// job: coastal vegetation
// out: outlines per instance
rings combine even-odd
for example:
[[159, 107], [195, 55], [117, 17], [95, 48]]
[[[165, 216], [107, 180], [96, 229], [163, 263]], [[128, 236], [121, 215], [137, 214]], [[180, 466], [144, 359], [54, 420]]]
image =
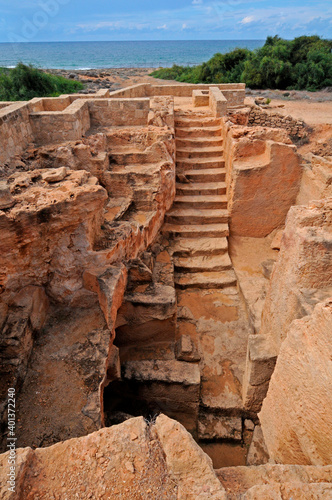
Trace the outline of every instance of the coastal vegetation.
[[79, 82], [67, 79], [61, 76], [49, 74], [31, 65], [26, 65], [20, 62], [14, 69], [0, 68], [0, 101], [24, 101], [29, 100], [35, 97], [56, 97], [62, 94], [67, 94], [76, 92], [83, 89], [83, 84]]
[[225, 54], [217, 53], [208, 61], [200, 65], [192, 67], [175, 65], [170, 68], [164, 68], [154, 71], [151, 75], [157, 78], [173, 80], [191, 83], [244, 83], [251, 88], [289, 89], [314, 91], [332, 85], [332, 40], [323, 39], [318, 36], [302, 36], [289, 41], [276, 36], [268, 36], [263, 47], [252, 51], [239, 48]]

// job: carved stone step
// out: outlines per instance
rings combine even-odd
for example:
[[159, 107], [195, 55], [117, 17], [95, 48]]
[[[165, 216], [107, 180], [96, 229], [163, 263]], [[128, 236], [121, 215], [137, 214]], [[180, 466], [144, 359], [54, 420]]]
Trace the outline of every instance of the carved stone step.
[[221, 136], [222, 130], [220, 126], [208, 126], [204, 127], [177, 127], [175, 130], [175, 136], [178, 138], [187, 137], [185, 138], [204, 137], [217, 137]]
[[233, 270], [227, 270], [225, 271], [220, 271], [216, 272], [214, 271], [210, 271], [195, 273], [175, 273], [175, 283], [178, 288], [185, 289], [189, 288], [210, 289], [219, 289], [226, 288], [231, 286], [235, 286], [237, 282], [236, 276]]
[[177, 159], [176, 164], [176, 170], [182, 171], [185, 169], [195, 168], [196, 169], [225, 168], [225, 161], [223, 155], [218, 156], [209, 158], [183, 158]]
[[202, 195], [190, 196], [176, 196], [174, 202], [173, 208], [186, 209], [191, 207], [195, 209], [227, 209], [227, 199], [226, 195], [206, 195]]
[[183, 224], [187, 225], [198, 224], [211, 224], [228, 223], [229, 217], [228, 210], [213, 209], [177, 208], [173, 208], [165, 215], [165, 222], [172, 224]]
[[176, 138], [176, 147], [181, 150], [183, 148], [191, 148], [195, 149], [202, 148], [217, 147], [222, 148], [223, 144], [223, 141], [221, 137], [207, 137], [187, 138]]
[[229, 228], [228, 224], [214, 224], [192, 225], [169, 224], [165, 223], [162, 229], [163, 234], [168, 235], [171, 237], [196, 238], [197, 237], [215, 237], [219, 238], [221, 237], [225, 237], [229, 235]]
[[228, 242], [226, 237], [221, 238], [188, 238], [177, 239], [172, 242], [172, 251], [174, 256], [184, 257], [187, 256], [220, 255], [228, 251]]
[[206, 169], [202, 170], [192, 170], [184, 171], [183, 173], [189, 181], [203, 182], [201, 183], [207, 182], [211, 183], [212, 182], [225, 181], [226, 172], [225, 169]]
[[216, 183], [215, 182], [211, 183], [194, 183], [192, 182], [187, 184], [185, 183], [176, 183], [176, 195], [179, 196], [201, 196], [199, 195], [206, 196], [211, 196], [222, 195], [226, 194], [226, 185], [224, 182]]
[[216, 146], [200, 147], [194, 146], [185, 148], [177, 149], [176, 154], [176, 159], [185, 158], [191, 158], [189, 159], [198, 158], [209, 158], [217, 156], [222, 153], [222, 146]]
[[193, 115], [191, 116], [183, 116], [175, 115], [175, 126], [183, 128], [202, 127], [216, 127], [221, 126], [221, 118], [215, 118], [211, 116], [207, 116], [201, 117]]
[[232, 268], [232, 264], [228, 252], [220, 255], [191, 256], [187, 257], [175, 257], [174, 261], [175, 271], [183, 273], [197, 273], [207, 271], [222, 271], [227, 270]]

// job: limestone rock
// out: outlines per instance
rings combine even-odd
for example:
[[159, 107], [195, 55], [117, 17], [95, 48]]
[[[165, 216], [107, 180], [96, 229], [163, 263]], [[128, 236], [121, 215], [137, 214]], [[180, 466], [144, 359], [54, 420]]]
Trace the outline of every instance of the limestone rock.
[[254, 432], [252, 438], [252, 439], [247, 457], [247, 465], [249, 466], [260, 465], [264, 464], [268, 462], [269, 458], [268, 452], [265, 444], [264, 437], [262, 431], [261, 426], [255, 426]]
[[288, 500], [295, 499], [299, 500], [326, 499], [330, 498], [332, 471], [332, 466], [319, 467], [294, 465], [275, 465], [267, 464], [265, 465], [245, 467], [244, 466], [223, 468], [216, 471], [218, 477], [227, 492], [227, 499], [232, 500], [242, 500], [246, 498], [261, 500], [269, 499]]
[[63, 181], [53, 184], [43, 183], [42, 178], [43, 170], [35, 170], [27, 173], [11, 176], [8, 181], [16, 203], [9, 211], [0, 213], [1, 238], [0, 245], [0, 284], [4, 287], [3, 300], [10, 302], [18, 291], [32, 284], [36, 286], [47, 285], [47, 294], [54, 299], [66, 302], [70, 301], [78, 290], [83, 289], [82, 270], [90, 259], [89, 252], [100, 229], [100, 222], [107, 192], [100, 186], [95, 185], [93, 178], [85, 171], [69, 172]]
[[280, 140], [281, 130], [255, 128], [248, 131], [245, 127], [237, 127], [226, 135], [225, 154], [228, 158], [226, 166], [229, 170], [228, 191], [228, 207], [231, 216], [230, 223], [230, 231], [231, 235], [254, 237], [265, 237], [275, 229], [284, 224], [289, 209], [295, 202], [299, 189], [302, 171], [295, 146], [289, 144], [289, 140]]
[[282, 235], [283, 237], [283, 230], [277, 230], [274, 235], [273, 239], [271, 243], [271, 248], [276, 250], [280, 250]]
[[226, 498], [223, 488], [216, 478], [213, 469], [212, 462], [193, 440], [189, 433], [184, 433], [183, 428], [180, 424], [169, 419], [165, 415], [160, 415], [156, 421], [155, 427], [157, 434], [165, 453], [167, 466], [170, 475], [178, 486], [178, 499], [183, 500], [200, 499], [204, 500], [211, 499], [221, 500]]
[[192, 339], [189, 335], [181, 335], [180, 339], [177, 342], [175, 346], [175, 352], [176, 356], [179, 361], [195, 362], [200, 360], [200, 357], [197, 351], [197, 349]]
[[68, 172], [67, 168], [65, 167], [61, 167], [56, 169], [51, 169], [51, 170], [42, 174], [42, 176], [43, 180], [49, 183], [55, 183], [63, 180], [66, 176]]
[[33, 329], [37, 331], [41, 329], [45, 322], [48, 309], [49, 305], [49, 300], [43, 288], [30, 285], [22, 289], [14, 298], [12, 304], [18, 307], [24, 308], [28, 312], [31, 324]]
[[181, 425], [161, 414], [155, 424], [147, 424], [142, 417], [130, 419], [120, 425], [102, 429], [85, 437], [68, 440], [47, 448], [32, 450], [28, 448], [17, 450], [16, 494], [8, 492], [6, 483], [7, 479], [9, 451], [0, 456], [0, 495], [5, 500], [33, 500], [37, 498], [51, 498], [55, 495], [70, 499], [79, 498], [107, 498], [129, 500], [140, 498], [144, 500], [157, 500], [164, 498], [171, 500], [212, 499], [219, 500], [226, 499], [224, 489], [215, 474], [210, 460]]
[[264, 486], [266, 485], [255, 486], [249, 489], [243, 497], [243, 500], [260, 500], [263, 498], [267, 498], [271, 500], [318, 500], [331, 498], [332, 492], [332, 485], [327, 483], [313, 484], [305, 484], [307, 485], [292, 483], [285, 483], [281, 485], [272, 485]]
[[[274, 266], [262, 314], [261, 328], [256, 340], [256, 352], [261, 359], [265, 358], [265, 362], [273, 368], [273, 364], [282, 343], [287, 336], [292, 321], [311, 314], [316, 304], [323, 301], [332, 295], [332, 261], [331, 256], [332, 234], [332, 198], [312, 203], [309, 207], [293, 206], [288, 213], [286, 224], [281, 243], [281, 247], [278, 260]], [[257, 412], [266, 394], [268, 379], [258, 385], [248, 387], [244, 392], [247, 408], [254, 408]], [[249, 361], [246, 380], [250, 377], [248, 373], [252, 366]]]
[[174, 383], [192, 386], [199, 385], [200, 381], [200, 371], [198, 366], [175, 360], [169, 361], [146, 361], [129, 361], [124, 364], [124, 378], [131, 379], [149, 381], [164, 381], [168, 383]]
[[198, 434], [200, 439], [206, 439], [210, 440], [219, 439], [230, 439], [236, 441], [241, 441], [242, 437], [242, 419], [239, 417], [232, 417], [228, 416], [226, 417], [216, 414], [201, 411], [199, 415], [198, 426]]
[[332, 233], [332, 198], [320, 202], [316, 202], [308, 207], [293, 206], [288, 214], [286, 226], [283, 235], [279, 258], [275, 265], [262, 316], [262, 325], [260, 333], [273, 339], [278, 347], [285, 338], [291, 322], [296, 319], [312, 312], [315, 304], [329, 296], [332, 291], [332, 262], [331, 255]]
[[11, 194], [9, 187], [6, 182], [1, 181], [3, 182], [0, 182], [0, 210], [11, 208], [15, 203], [15, 201]]
[[332, 409], [332, 369], [331, 365], [332, 349], [332, 298], [316, 306], [313, 314], [302, 319], [293, 321], [286, 339], [281, 347], [274, 373], [271, 379], [269, 390], [259, 417], [268, 451], [271, 459], [278, 463], [288, 463], [326, 465], [332, 463], [332, 440], [331, 431]]

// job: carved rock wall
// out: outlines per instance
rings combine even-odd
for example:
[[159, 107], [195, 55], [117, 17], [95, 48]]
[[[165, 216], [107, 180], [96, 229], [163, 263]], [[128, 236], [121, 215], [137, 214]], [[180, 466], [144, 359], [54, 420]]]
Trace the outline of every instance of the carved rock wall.
[[291, 145], [287, 134], [280, 130], [257, 128], [253, 129], [237, 126], [230, 126], [226, 123], [224, 127], [224, 135], [225, 153], [227, 174], [226, 178], [228, 191], [228, 207], [231, 216], [230, 225], [231, 235], [255, 237], [263, 237], [284, 224], [288, 210], [295, 202], [299, 190], [301, 175], [301, 167], [295, 146]]
[[286, 338], [281, 347], [275, 369], [271, 379], [268, 392], [259, 415], [266, 444], [271, 459], [277, 463], [311, 465], [327, 465], [332, 463], [332, 438], [331, 433], [332, 403], [332, 296], [330, 300], [318, 304], [311, 315], [299, 320], [295, 320], [291, 325]]

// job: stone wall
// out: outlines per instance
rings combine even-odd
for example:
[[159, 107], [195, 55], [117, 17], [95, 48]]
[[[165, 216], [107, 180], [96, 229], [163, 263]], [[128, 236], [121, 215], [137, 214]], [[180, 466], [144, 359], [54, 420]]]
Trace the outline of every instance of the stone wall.
[[194, 90], [209, 90], [210, 87], [215, 87], [220, 89], [224, 94], [227, 100], [229, 96], [231, 106], [232, 105], [243, 104], [245, 96], [245, 84], [179, 84], [175, 85], [152, 85], [148, 88], [151, 96], [162, 96], [170, 95], [180, 97], [191, 97]]
[[0, 141], [1, 145], [0, 152], [0, 163], [6, 163], [8, 160], [16, 155], [20, 155], [34, 139], [33, 132], [29, 120], [29, 109], [26, 102], [17, 102], [1, 109], [0, 110]]
[[249, 126], [260, 126], [285, 129], [288, 133], [293, 139], [302, 139], [308, 137], [308, 128], [306, 124], [301, 120], [297, 120], [291, 117], [290, 115], [286, 116], [281, 115], [276, 112], [268, 112], [264, 110], [258, 106], [252, 106], [249, 114], [248, 123]]
[[316, 306], [312, 314], [300, 320], [295, 320], [290, 326], [286, 339], [282, 344], [275, 369], [271, 379], [270, 386], [259, 415], [265, 440], [270, 457], [275, 463], [313, 465], [327, 465], [332, 463], [332, 437], [331, 432], [332, 410], [332, 387], [331, 370], [332, 348], [332, 292], [330, 299]]
[[215, 87], [220, 89], [228, 100], [231, 106], [243, 104], [245, 96], [245, 84], [185, 84], [176, 84], [159, 85], [145, 84], [139, 84], [109, 93], [111, 98], [117, 98], [121, 97], [132, 98], [143, 97], [164, 96], [191, 97], [194, 90], [209, 90], [209, 87]]
[[65, 95], [67, 96], [62, 96], [54, 98], [35, 98], [29, 101], [29, 106], [30, 112], [57, 111], [63, 112], [74, 100], [71, 100], [70, 95]]
[[[5, 146], [0, 153], [0, 162], [5, 163], [11, 160], [16, 155], [20, 155], [29, 144], [34, 142], [38, 146], [46, 144], [62, 142], [68, 140], [79, 140], [91, 126], [134, 126], [147, 124], [150, 108], [150, 97], [191, 97], [193, 89], [209, 90], [210, 85], [159, 85], [141, 84], [111, 93], [107, 90], [101, 90], [92, 96], [76, 94], [70, 95], [63, 95], [57, 98], [36, 98], [26, 103], [0, 103], [0, 135], [1, 143]], [[221, 84], [212, 86], [221, 90], [228, 100], [228, 105], [232, 106], [243, 103], [245, 92], [245, 84]]]
[[212, 113], [216, 118], [218, 117], [225, 116], [227, 112], [228, 101], [225, 97], [223, 92], [219, 89], [215, 87], [210, 87], [209, 90], [209, 106]]
[[13, 102], [11, 101], [4, 101], [0, 102], [0, 109], [2, 109], [8, 106], [13, 104]]
[[150, 84], [138, 84], [126, 88], [111, 92], [110, 93], [109, 97], [118, 99], [119, 98], [133, 98], [148, 97], [150, 94]]
[[89, 107], [92, 126], [123, 126], [146, 125], [148, 121], [148, 116], [150, 108], [150, 102], [149, 98], [128, 98], [124, 99], [95, 99], [89, 101]]
[[[76, 100], [61, 111], [42, 111], [30, 113], [30, 122], [32, 127], [35, 143], [39, 145], [62, 142], [70, 140], [78, 140], [90, 129], [90, 117], [88, 101], [84, 100]], [[55, 108], [57, 105], [51, 101], [47, 103], [42, 102], [41, 105], [45, 110], [45, 107]], [[60, 107], [65, 106], [66, 102], [62, 102]]]

